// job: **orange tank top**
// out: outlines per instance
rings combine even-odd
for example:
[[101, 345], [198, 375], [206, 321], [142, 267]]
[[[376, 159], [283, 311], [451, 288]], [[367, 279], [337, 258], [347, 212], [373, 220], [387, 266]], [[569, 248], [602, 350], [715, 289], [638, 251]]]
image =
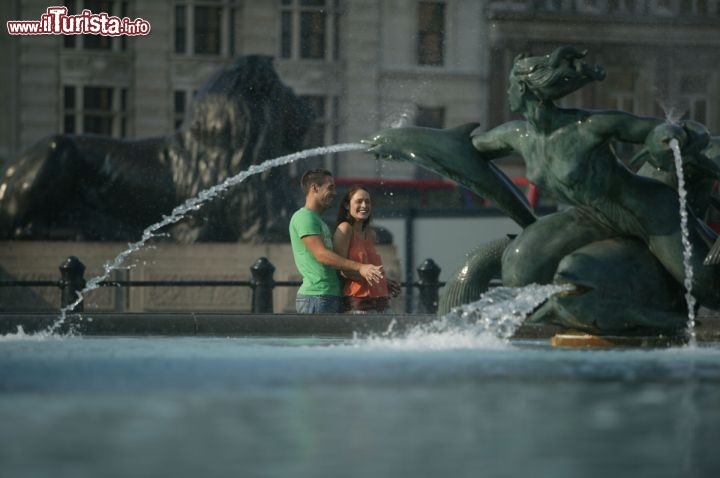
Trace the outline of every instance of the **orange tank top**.
[[[385, 277], [377, 283], [371, 286], [366, 280], [356, 280], [346, 279], [344, 282], [343, 295], [355, 297], [388, 297], [389, 294]], [[382, 265], [382, 260], [375, 248], [372, 239], [361, 239], [353, 235], [350, 242], [348, 253], [348, 259], [365, 264]]]

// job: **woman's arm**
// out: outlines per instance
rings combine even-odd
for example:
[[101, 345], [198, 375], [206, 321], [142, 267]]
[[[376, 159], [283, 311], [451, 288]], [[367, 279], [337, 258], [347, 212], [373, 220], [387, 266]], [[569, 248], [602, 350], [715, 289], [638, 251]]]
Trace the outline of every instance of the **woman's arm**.
[[641, 144], [645, 142], [648, 136], [654, 129], [658, 125], [664, 123], [664, 120], [652, 117], [643, 117], [620, 111], [601, 111], [591, 113], [584, 122], [589, 131], [604, 138], [613, 138], [619, 141], [628, 143]]
[[352, 235], [352, 226], [347, 222], [341, 222], [336, 229], [333, 238], [333, 248], [336, 253], [341, 256], [347, 258], [349, 249], [350, 242]]
[[477, 129], [471, 133], [471, 138], [474, 148], [482, 154], [483, 158], [490, 160], [508, 156], [516, 149], [513, 144], [513, 138], [518, 138], [527, 127], [527, 123], [523, 121], [511, 121], [484, 132]]
[[[353, 233], [352, 226], [347, 222], [342, 222], [336, 229], [333, 238], [333, 248], [336, 253], [343, 258], [347, 258], [351, 239]], [[340, 274], [346, 278], [356, 280], [362, 280], [363, 278], [359, 273], [348, 269], [341, 269]]]

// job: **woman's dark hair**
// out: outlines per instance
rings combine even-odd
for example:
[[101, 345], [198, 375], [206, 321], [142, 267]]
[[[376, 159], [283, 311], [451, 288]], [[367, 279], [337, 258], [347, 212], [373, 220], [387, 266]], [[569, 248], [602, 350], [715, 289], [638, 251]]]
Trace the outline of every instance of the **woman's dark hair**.
[[[340, 203], [337, 215], [336, 226], [337, 227], [343, 222], [349, 222], [351, 225], [355, 223], [355, 219], [351, 215], [349, 210], [351, 197], [359, 190], [370, 192], [364, 187], [358, 184], [350, 186], [350, 187]], [[370, 222], [372, 218], [372, 211], [366, 220], [362, 220], [362, 229], [364, 230]]]

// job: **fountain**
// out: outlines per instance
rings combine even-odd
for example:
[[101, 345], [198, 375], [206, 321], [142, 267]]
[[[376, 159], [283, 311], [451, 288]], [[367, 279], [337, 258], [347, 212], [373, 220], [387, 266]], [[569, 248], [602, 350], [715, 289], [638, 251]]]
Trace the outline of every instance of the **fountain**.
[[[440, 312], [444, 313], [461, 303], [477, 299], [487, 288], [490, 277], [499, 270], [504, 285], [518, 287], [534, 284], [570, 284], [575, 288], [555, 295], [530, 315], [528, 321], [556, 324], [569, 329], [600, 335], [684, 335], [696, 308], [689, 295], [687, 305], [682, 295], [691, 290], [700, 305], [714, 309], [720, 307], [720, 274], [717, 236], [697, 216], [710, 206], [710, 183], [718, 177], [717, 138], [711, 138], [704, 126], [690, 120], [675, 124], [661, 118], [641, 117], [620, 111], [596, 111], [560, 108], [553, 102], [591, 82], [604, 79], [604, 69], [584, 62], [585, 53], [566, 45], [545, 56], [518, 55], [510, 74], [509, 102], [512, 111], [522, 114], [525, 120], [511, 121], [486, 131], [474, 124], [446, 130], [410, 127], [383, 130], [363, 142], [377, 158], [413, 162], [463, 184], [480, 195], [491, 198], [524, 229], [515, 239], [501, 239], [473, 251], [445, 292]], [[671, 145], [678, 144], [689, 165], [704, 172], [704, 177], [687, 185], [694, 202], [688, 212], [679, 204], [678, 193], [665, 183], [633, 173], [617, 156], [612, 143], [630, 143], [643, 148], [632, 162], [645, 162], [664, 172], [675, 170]], [[529, 180], [572, 207], [536, 220], [517, 190], [490, 162], [513, 153], [519, 154], [525, 162]], [[681, 229], [681, 213], [687, 216], [687, 231]]]
[[[596, 224], [595, 212], [582, 207], [538, 219], [498, 170], [477, 151], [483, 144], [471, 125], [446, 131], [403, 128], [385, 131], [371, 140], [370, 152], [396, 159], [411, 159], [499, 199], [499, 204], [526, 229], [516, 238], [503, 238], [475, 249], [443, 297], [444, 317], [402, 332], [398, 316], [385, 333], [344, 337], [322, 332], [323, 317], [306, 317], [316, 324], [314, 333], [262, 335], [259, 329], [237, 334], [206, 327], [199, 320], [173, 337], [71, 336], [17, 333], [0, 336], [0, 458], [4, 476], [360, 476], [476, 476], [479, 470], [490, 476], [596, 476], [642, 474], [657, 476], [710, 476], [719, 466], [714, 439], [720, 423], [716, 405], [720, 397], [720, 360], [717, 346], [706, 342], [694, 347], [596, 350], [552, 349], [546, 340], [519, 339], [514, 335], [526, 317], [597, 332], [633, 334], [683, 329], [686, 320], [683, 282], [668, 273], [653, 251], [634, 236], [612, 235], [613, 227], [632, 227], [636, 224]], [[651, 142], [637, 160], [657, 161], [663, 167], [656, 180], [638, 179], [645, 187], [657, 189], [663, 198], [677, 197], [674, 189], [661, 185], [682, 178], [689, 190], [688, 234], [694, 249], [689, 261], [695, 273], [705, 254], [691, 225], [700, 207], [708, 207], [694, 186], [706, 179], [691, 173], [710, 168], [709, 148], [693, 150], [682, 140], [684, 175], [676, 176], [667, 163], [665, 140]], [[157, 232], [266, 166], [256, 165], [188, 200], [140, 234], [140, 239], [107, 265], [112, 269]], [[679, 130], [653, 118], [650, 131], [665, 139]], [[534, 180], [555, 187], [558, 177], [544, 177], [539, 164], [528, 165]], [[566, 83], [576, 86], [588, 71], [574, 62]], [[679, 200], [673, 202], [674, 210], [652, 206], [678, 220], [672, 229], [681, 231]], [[628, 219], [602, 202], [601, 211], [615, 220]], [[544, 277], [543, 284], [514, 287], [522, 279]], [[275, 159], [269, 166], [284, 164], [312, 151]], [[513, 134], [530, 135], [530, 126], [515, 122]], [[521, 253], [540, 262], [534, 269], [513, 255]], [[488, 290], [488, 283], [500, 273], [506, 285]], [[685, 124], [685, 134], [703, 136], [700, 126]], [[596, 160], [614, 160], [604, 148], [594, 152]], [[578, 194], [592, 193], [597, 185], [591, 180]], [[554, 55], [558, 66], [567, 66], [568, 55]], [[636, 181], [629, 171], [617, 170], [626, 182]], [[545, 250], [532, 249], [534, 239], [548, 243]], [[708, 286], [695, 276], [691, 284], [702, 291]], [[572, 179], [578, 171], [551, 169]], [[442, 156], [443, 150], [462, 151], [464, 156]], [[558, 225], [568, 228], [556, 242]], [[545, 251], [555, 253], [550, 260], [540, 260]], [[263, 320], [282, 320], [280, 314]], [[582, 235], [574, 226], [586, 226]]]
[[[583, 62], [585, 54], [572, 47], [560, 47], [550, 54], [538, 57], [518, 56], [510, 76], [509, 98], [512, 111], [524, 114], [525, 120], [512, 121], [485, 132], [475, 123], [445, 130], [413, 127], [396, 127], [384, 130], [364, 142], [368, 152], [385, 159], [411, 161], [439, 173], [494, 201], [525, 230], [515, 238], [502, 238], [476, 248], [446, 288], [440, 304], [440, 316], [481, 298], [493, 278], [501, 277], [505, 287], [524, 287], [534, 284], [555, 284], [563, 286], [528, 312], [527, 323], [545, 323], [592, 334], [620, 336], [677, 335], [685, 333], [694, 341], [695, 293], [704, 307], [718, 307], [716, 235], [698, 219], [711, 205], [710, 186], [720, 175], [718, 143], [700, 123], [634, 116], [621, 111], [593, 111], [558, 108], [554, 101], [605, 75], [603, 68]], [[34, 156], [8, 168], [4, 199], [5, 225], [27, 223], [30, 228], [4, 228], [18, 233], [44, 230], [33, 206], [50, 167], [75, 165], [109, 153], [120, 166], [129, 159], [116, 151], [141, 151], [145, 146], [96, 143], [94, 139], [69, 137], [52, 139], [61, 156]], [[221, 195], [238, 196], [230, 188], [252, 177], [304, 157], [328, 152], [321, 148], [280, 157], [248, 167], [206, 189], [198, 191], [168, 215], [137, 233], [141, 237], [104, 266], [104, 272], [89, 281], [76, 302], [61, 311], [61, 325], [67, 312], [145, 244]], [[267, 57], [244, 57], [213, 77], [201, 93], [192, 125], [211, 122], [197, 119], [217, 115], [218, 95], [228, 94], [235, 103], [263, 104], [264, 92], [279, 90], [292, 100], [293, 94], [280, 83]], [[572, 207], [539, 219], [529, 207], [523, 195], [491, 160], [516, 152], [525, 159], [530, 179]], [[640, 171], [633, 173], [616, 155], [611, 142], [632, 143], [643, 147], [628, 163]], [[179, 152], [170, 151], [168, 158], [171, 175], [178, 176]], [[196, 125], [177, 133], [170, 142], [193, 135]], [[222, 144], [239, 140], [237, 135], [224, 132], [218, 141]], [[203, 158], [218, 155], [206, 149], [189, 147]], [[330, 146], [333, 151], [358, 149], [358, 144]], [[236, 170], [244, 152], [230, 161]], [[27, 188], [12, 188], [20, 182], [31, 185]], [[190, 180], [195, 190], [202, 183]], [[104, 192], [110, 186], [98, 182]], [[282, 217], [287, 208], [277, 209]], [[192, 234], [197, 239], [211, 236]], [[684, 168], [689, 179], [685, 185]]]

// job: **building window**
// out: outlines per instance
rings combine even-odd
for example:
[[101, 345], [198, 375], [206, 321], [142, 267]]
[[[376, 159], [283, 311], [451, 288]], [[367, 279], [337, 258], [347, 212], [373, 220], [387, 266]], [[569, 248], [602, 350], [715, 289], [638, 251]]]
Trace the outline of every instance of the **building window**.
[[127, 137], [127, 120], [128, 92], [127, 88], [117, 88], [102, 86], [72, 86], [68, 85], [63, 87], [63, 132], [72, 134], [89, 133], [105, 135], [116, 137]]
[[[334, 145], [338, 142], [339, 132], [339, 99], [335, 96], [309, 95], [302, 95], [301, 97], [310, 107], [314, 114], [315, 118], [308, 131], [305, 137], [304, 144], [304, 148], [311, 148]], [[337, 154], [331, 154], [319, 159], [312, 167], [324, 167], [333, 170], [337, 170]]]
[[546, 10], [555, 12], [570, 11], [572, 10], [572, 4], [573, 0], [545, 0], [545, 6]]
[[417, 106], [417, 113], [415, 119], [415, 125], [418, 126], [432, 128], [443, 128], [445, 121], [445, 107], [438, 107], [430, 108], [432, 107]]
[[181, 54], [186, 52], [188, 43], [187, 34], [187, 8], [183, 5], [177, 5], [175, 8], [175, 33], [174, 38], [175, 48], [175, 52]]
[[623, 111], [636, 114], [640, 113], [637, 99], [638, 95], [638, 73], [627, 67], [610, 67], [605, 68], [607, 72], [606, 79], [600, 86], [601, 90], [605, 92], [601, 106], [610, 109]]
[[187, 95], [185, 91], [180, 90], [176, 90], [174, 93], [174, 102], [173, 100], [174, 108], [173, 116], [174, 118], [174, 129], [179, 129], [182, 125], [184, 121], [187, 110]]
[[76, 125], [77, 110], [76, 105], [76, 88], [72, 86], [65, 86], [63, 93], [63, 109], [64, 113], [63, 120], [63, 132], [69, 134], [74, 134], [77, 132]]
[[280, 57], [288, 59], [303, 59], [333, 61], [338, 59], [338, 31], [339, 15], [338, 0], [281, 0], [280, 9]]
[[[633, 114], [641, 114], [640, 103], [638, 99], [640, 87], [639, 82], [639, 74], [627, 65], [608, 65], [606, 69], [606, 79], [601, 83], [597, 84], [597, 101], [599, 108], [622, 111]], [[612, 146], [616, 154], [621, 160], [626, 161], [635, 156], [638, 151], [636, 146], [628, 142], [616, 141]], [[576, 102], [572, 104], [563, 104], [563, 107], [583, 108], [583, 104], [587, 104], [589, 100], [583, 96], [582, 89], [571, 95], [576, 98]]]
[[326, 146], [337, 143], [338, 131], [338, 118], [339, 102], [337, 97], [333, 96], [307, 95], [300, 96], [307, 102], [314, 114], [315, 118], [305, 138], [305, 146], [309, 148], [313, 147]]
[[706, 89], [707, 81], [707, 77], [699, 74], [685, 74], [680, 77], [679, 88], [679, 96], [681, 99], [682, 107], [686, 112], [684, 118], [691, 119], [707, 125], [708, 115], [708, 97]]
[[444, 64], [445, 22], [445, 4], [437, 2], [420, 2], [418, 5], [418, 63], [421, 65], [430, 65], [439, 66]]
[[191, 110], [191, 104], [197, 94], [197, 90], [183, 89], [173, 91], [173, 127], [177, 130], [182, 126], [188, 115]]
[[106, 87], [85, 87], [82, 94], [83, 100], [83, 132], [107, 135], [112, 135], [113, 109], [113, 89]]
[[219, 54], [221, 49], [220, 40], [222, 17], [222, 8], [203, 6], [196, 6], [195, 9], [193, 39], [195, 49], [193, 53], [200, 54]]
[[607, 0], [576, 0], [575, 8], [579, 13], [590, 14], [602, 14], [607, 12], [608, 6]]
[[663, 16], [667, 17], [675, 15], [678, 10], [678, 0], [650, 0], [649, 5], [650, 11], [656, 15]]
[[234, 55], [234, 0], [188, 0], [175, 3], [174, 22], [174, 39], [175, 53], [183, 55], [201, 55], [230, 56]]
[[[431, 128], [443, 128], [445, 121], [445, 107], [431, 107], [417, 106], [417, 113], [414, 121], [416, 126]], [[441, 176], [422, 167], [417, 166], [412, 176], [416, 179], [433, 179], [438, 180], [443, 178]]]
[[639, 13], [639, 9], [643, 8], [643, 2], [639, 0], [608, 0], [608, 12], [612, 14], [632, 14]]
[[497, 12], [523, 12], [530, 11], [533, 7], [533, 5], [525, 0], [493, 0], [488, 4], [490, 10]]
[[687, 13], [689, 12], [695, 15], [701, 16], [705, 16], [709, 14], [715, 14], [719, 13], [717, 9], [718, 5], [718, 1], [708, 0], [681, 0], [680, 11]]
[[639, 8], [645, 3], [640, 0], [608, 0], [608, 13], [613, 14], [619, 14], [623, 15], [625, 14], [640, 13]]
[[[64, 35], [63, 40], [63, 46], [67, 49], [75, 49], [105, 51], [127, 51], [127, 37], [124, 35], [114, 37], [105, 35], [85, 34], [87, 35]], [[90, 10], [93, 14], [106, 13], [110, 16], [115, 16], [121, 18], [129, 17], [128, 12], [128, 0], [65, 0], [64, 5], [68, 11], [68, 15], [80, 15], [84, 9]]]
[[649, 7], [651, 12], [659, 16], [672, 16], [676, 15], [691, 16], [698, 16], [703, 17], [717, 15], [720, 13], [720, 2], [717, 0], [649, 0]]

